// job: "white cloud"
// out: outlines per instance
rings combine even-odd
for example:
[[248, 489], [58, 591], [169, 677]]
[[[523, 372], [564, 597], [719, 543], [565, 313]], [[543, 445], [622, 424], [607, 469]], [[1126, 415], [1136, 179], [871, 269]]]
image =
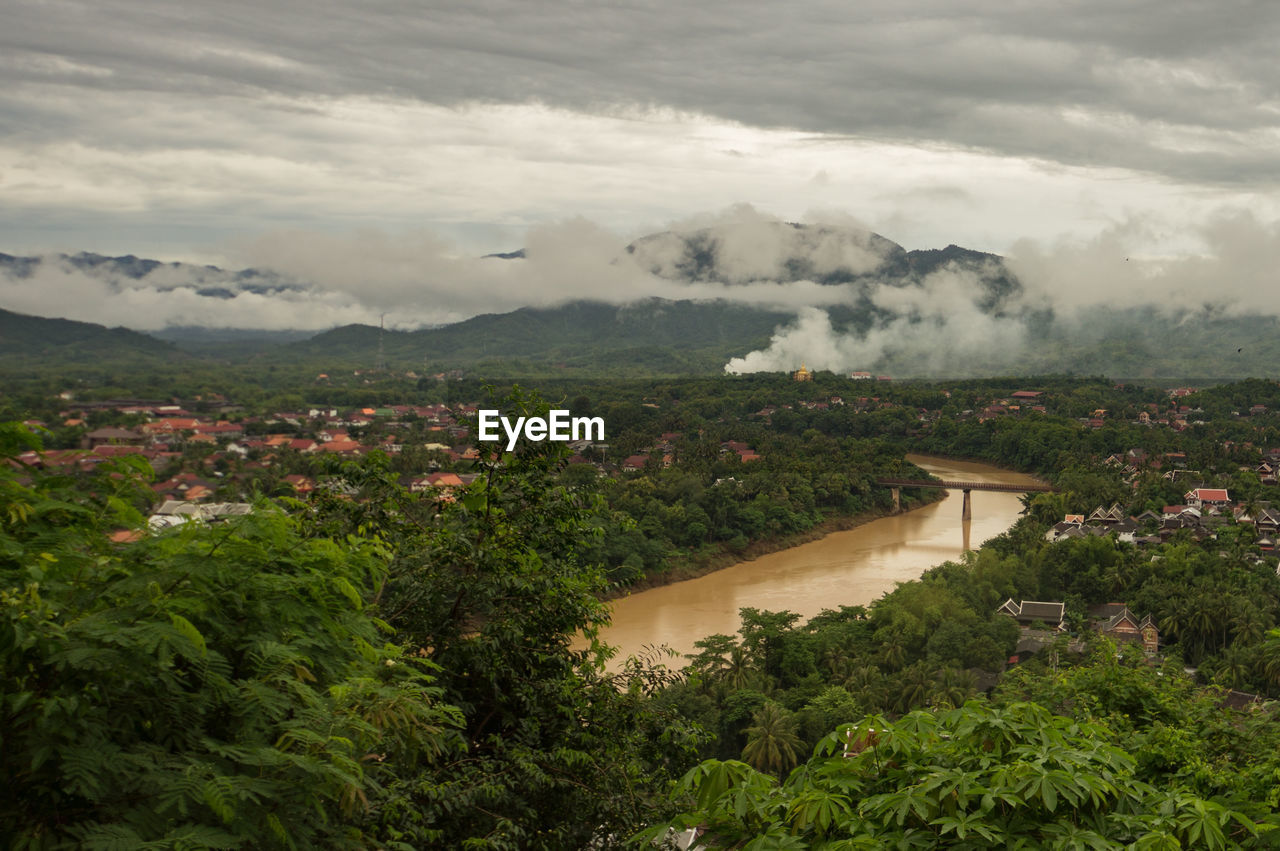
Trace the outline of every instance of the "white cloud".
[[837, 332], [827, 312], [810, 306], [799, 310], [796, 322], [777, 330], [768, 347], [729, 361], [724, 370], [729, 373], [792, 371], [802, 362], [812, 369], [845, 372], [874, 369], [890, 361], [899, 374], [960, 376], [987, 374], [1016, 362], [1027, 342], [1026, 326], [1017, 318], [992, 316], [978, 308], [975, 295], [980, 292], [974, 272], [947, 267], [926, 277], [919, 287], [881, 286], [871, 292], [871, 299], [877, 306], [894, 312], [895, 318], [879, 323], [865, 333]]
[[[1088, 0], [1052, 8], [975, 0], [848, 4], [809, 0], [783, 7], [760, 2], [581, 6], [519, 0], [352, 8], [332, 0], [241, 2], [168, 11], [138, 0], [73, 0], [52, 4], [18, 1], [8, 7], [0, 44], [0, 219], [9, 251], [85, 250], [207, 256], [226, 237], [287, 227], [321, 231], [433, 229], [477, 252], [515, 246], [532, 226], [582, 216], [630, 237], [694, 211], [747, 202], [793, 221], [811, 208], [847, 208], [911, 248], [957, 243], [1000, 252], [1018, 238], [1092, 233], [1106, 217], [1159, 210], [1196, 219], [1215, 205], [1237, 204], [1275, 215], [1280, 159], [1280, 84], [1267, 57], [1280, 29], [1280, 11], [1248, 2], [1170, 8], [1153, 0], [1118, 5]], [[743, 252], [743, 276], [770, 274]]]

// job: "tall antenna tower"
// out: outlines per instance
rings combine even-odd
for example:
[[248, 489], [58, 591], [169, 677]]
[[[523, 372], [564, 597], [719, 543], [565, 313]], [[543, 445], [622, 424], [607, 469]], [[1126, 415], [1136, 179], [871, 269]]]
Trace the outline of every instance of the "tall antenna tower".
[[385, 313], [380, 315], [380, 325], [378, 341], [378, 349], [376, 366], [376, 370], [380, 372], [385, 372], [387, 368], [385, 360], [384, 347]]

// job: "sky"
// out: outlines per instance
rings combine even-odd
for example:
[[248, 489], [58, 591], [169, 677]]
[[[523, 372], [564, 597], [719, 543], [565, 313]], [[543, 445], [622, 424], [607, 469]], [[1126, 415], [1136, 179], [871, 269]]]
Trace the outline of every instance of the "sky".
[[[29, 255], [87, 250], [235, 267], [270, 264], [295, 277], [345, 268], [303, 315], [311, 325], [367, 320], [392, 293], [408, 298], [423, 277], [443, 307], [415, 312], [416, 321], [449, 321], [481, 308], [458, 292], [478, 285], [502, 307], [556, 275], [477, 274], [468, 258], [588, 233], [603, 247], [685, 223], [742, 213], [786, 220], [855, 222], [910, 248], [963, 246], [1023, 258], [1023, 268], [1112, 246], [1121, 253], [1158, 262], [1219, 262], [1223, 222], [1238, 222], [1273, 251], [1280, 208], [1280, 75], [1275, 71], [1280, 5], [1264, 0], [1054, 0], [876, 0], [549, 2], [542, 0], [342, 3], [312, 0], [201, 3], [128, 0], [0, 0], [0, 252]], [[146, 325], [174, 320], [139, 304], [92, 307]], [[0, 306], [40, 304], [31, 293], [0, 290]], [[552, 286], [527, 296], [535, 304], [576, 289]], [[361, 263], [380, 270], [361, 283]]]

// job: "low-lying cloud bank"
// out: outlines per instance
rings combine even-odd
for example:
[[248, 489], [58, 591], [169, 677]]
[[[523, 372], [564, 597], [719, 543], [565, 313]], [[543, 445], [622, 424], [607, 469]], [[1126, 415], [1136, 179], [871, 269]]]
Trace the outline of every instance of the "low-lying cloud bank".
[[[1063, 240], [1049, 246], [1024, 239], [1013, 246], [1004, 263], [1023, 286], [994, 312], [982, 308], [981, 270], [946, 266], [923, 278], [917, 286], [872, 285], [865, 300], [879, 310], [872, 327], [855, 332], [835, 328], [829, 311], [811, 307], [799, 311], [795, 322], [779, 328], [766, 348], [730, 360], [724, 369], [730, 373], [794, 370], [799, 364], [836, 371], [888, 369], [899, 375], [975, 375], [1072, 367], [1041, 360], [1046, 341], [1066, 341], [1077, 347], [1105, 343], [1117, 327], [1138, 335], [1142, 331], [1121, 317], [1141, 313], [1175, 325], [1244, 317], [1280, 317], [1280, 305], [1265, 294], [1275, 292], [1280, 266], [1280, 223], [1260, 221], [1248, 211], [1224, 210], [1194, 231], [1195, 251], [1174, 256], [1139, 254], [1140, 248], [1175, 238], [1161, 230], [1159, 221], [1131, 220], [1120, 221], [1089, 240]], [[1145, 341], [1131, 336], [1120, 343], [1152, 346], [1155, 351], [1177, 345], [1177, 338]]]
[[412, 328], [451, 323], [482, 313], [506, 312], [524, 306], [548, 306], [585, 299], [621, 304], [643, 298], [728, 300], [767, 308], [839, 304], [848, 297], [841, 289], [785, 275], [788, 259], [812, 256], [813, 268], [870, 271], [879, 263], [865, 228], [817, 235], [786, 226], [745, 206], [718, 215], [680, 224], [685, 229], [714, 229], [722, 243], [719, 254], [727, 279], [685, 280], [678, 271], [685, 243], [669, 233], [647, 241], [632, 253], [625, 239], [581, 218], [529, 230], [523, 259], [461, 256], [451, 245], [428, 232], [396, 235], [372, 231], [338, 235], [303, 231], [277, 231], [231, 246], [228, 259], [247, 268], [237, 272], [182, 264], [163, 264], [139, 276], [137, 265], [89, 264], [58, 255], [0, 270], [0, 305], [15, 311], [152, 330], [175, 326], [260, 329], [323, 329], [351, 323], [377, 324], [384, 314], [389, 327]]
[[[792, 370], [803, 361], [813, 368], [845, 371], [891, 364], [902, 374], [952, 374], [1014, 369], [1047, 326], [1059, 334], [1098, 334], [1096, 318], [1116, 310], [1149, 306], [1165, 317], [1276, 315], [1280, 309], [1271, 298], [1280, 261], [1280, 223], [1260, 220], [1245, 210], [1226, 210], [1188, 234], [1165, 233], [1157, 220], [1121, 220], [1089, 240], [1014, 243], [1004, 262], [1022, 285], [993, 306], [984, 285], [999, 268], [977, 264], [942, 264], [924, 274], [905, 273], [903, 249], [844, 216], [814, 216], [806, 228], [793, 227], [746, 206], [674, 224], [667, 231], [632, 242], [582, 218], [530, 230], [522, 259], [468, 257], [432, 234], [273, 232], [231, 247], [227, 256], [240, 272], [177, 263], [145, 268], [56, 256], [0, 266], [0, 306], [21, 312], [153, 330], [174, 326], [257, 329], [323, 329], [350, 323], [377, 324], [384, 315], [389, 328], [413, 328], [459, 321], [470, 316], [586, 299], [620, 304], [646, 298], [717, 300], [794, 312], [796, 320], [779, 328], [769, 346], [729, 361], [727, 372]], [[1195, 246], [1174, 255], [1151, 247], [1172, 244]], [[864, 322], [849, 323], [850, 311], [861, 311]]]

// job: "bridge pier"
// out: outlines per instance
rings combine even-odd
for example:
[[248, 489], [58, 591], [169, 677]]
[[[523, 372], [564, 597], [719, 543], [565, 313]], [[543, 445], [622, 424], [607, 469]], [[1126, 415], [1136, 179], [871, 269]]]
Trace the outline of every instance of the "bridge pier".
[[971, 491], [975, 490], [1014, 493], [1030, 493], [1053, 492], [1051, 486], [1040, 484], [1029, 484], [1017, 485], [985, 482], [882, 478], [874, 480], [876, 485], [891, 488], [895, 512], [901, 511], [900, 496], [900, 488], [938, 488], [948, 490], [963, 490], [962, 519], [966, 523], [972, 519]]

